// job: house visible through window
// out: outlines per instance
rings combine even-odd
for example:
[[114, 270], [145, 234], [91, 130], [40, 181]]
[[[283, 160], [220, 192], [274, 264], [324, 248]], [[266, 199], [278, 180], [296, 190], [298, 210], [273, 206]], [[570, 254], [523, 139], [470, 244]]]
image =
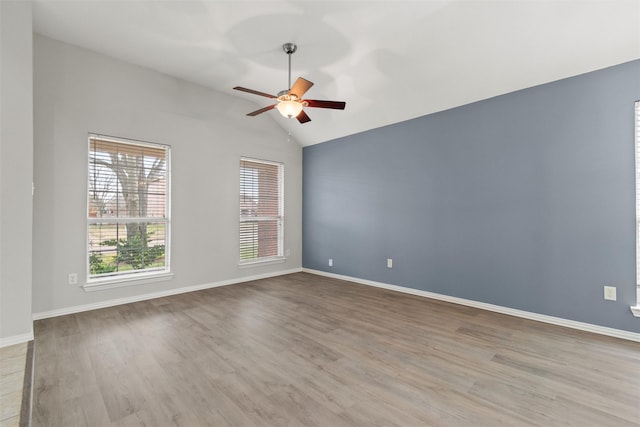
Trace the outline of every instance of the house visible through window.
[[240, 190], [239, 255], [240, 263], [244, 264], [281, 258], [283, 253], [283, 164], [246, 158], [240, 158]]
[[167, 146], [93, 135], [89, 136], [88, 183], [88, 283], [109, 280], [130, 279], [169, 272], [169, 178], [170, 150]]

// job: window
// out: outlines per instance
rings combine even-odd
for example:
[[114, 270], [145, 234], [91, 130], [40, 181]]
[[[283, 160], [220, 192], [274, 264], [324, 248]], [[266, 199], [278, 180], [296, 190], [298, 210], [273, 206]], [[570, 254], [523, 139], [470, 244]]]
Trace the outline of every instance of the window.
[[239, 234], [239, 254], [240, 264], [244, 264], [281, 259], [283, 255], [283, 164], [246, 158], [240, 158], [240, 196], [239, 205], [240, 211]]
[[636, 184], [636, 275], [637, 273], [636, 282], [637, 289], [636, 290], [636, 306], [631, 308], [635, 316], [640, 317], [640, 100], [635, 103], [635, 162]]
[[88, 223], [88, 286], [92, 283], [124, 281], [169, 273], [169, 181], [170, 149], [166, 146], [95, 135], [89, 136], [87, 225]]

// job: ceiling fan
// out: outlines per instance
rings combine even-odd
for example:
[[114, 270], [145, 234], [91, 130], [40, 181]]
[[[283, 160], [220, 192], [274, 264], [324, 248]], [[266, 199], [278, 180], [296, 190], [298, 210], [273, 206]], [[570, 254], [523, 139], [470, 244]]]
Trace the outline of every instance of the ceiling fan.
[[313, 86], [313, 83], [301, 77], [296, 80], [293, 86], [291, 86], [291, 55], [297, 50], [297, 46], [293, 43], [286, 43], [282, 46], [284, 51], [288, 55], [289, 71], [288, 89], [278, 92], [277, 96], [254, 90], [238, 86], [234, 87], [233, 89], [277, 100], [277, 104], [270, 105], [247, 114], [249, 116], [255, 116], [262, 113], [276, 108], [283, 116], [289, 118], [296, 117], [300, 123], [305, 123], [311, 120], [304, 110], [305, 107], [336, 109], [342, 110], [347, 106], [345, 102], [321, 100], [302, 99], [303, 95]]

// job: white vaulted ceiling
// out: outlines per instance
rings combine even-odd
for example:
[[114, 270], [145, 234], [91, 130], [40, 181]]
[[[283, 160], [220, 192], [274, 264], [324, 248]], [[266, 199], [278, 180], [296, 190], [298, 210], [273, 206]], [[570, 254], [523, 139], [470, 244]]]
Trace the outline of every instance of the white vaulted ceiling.
[[269, 99], [231, 90], [238, 85], [273, 94], [287, 87], [287, 58], [280, 46], [287, 41], [297, 43], [298, 51], [292, 56], [292, 79], [301, 76], [315, 83], [305, 98], [347, 101], [345, 111], [306, 109], [312, 121], [302, 125], [295, 120], [285, 119], [274, 110], [245, 120], [275, 120], [304, 145], [310, 145], [525, 88], [640, 58], [640, 0], [534, 0], [351, 1], [57, 1], [39, 0], [34, 2], [34, 29], [38, 33], [255, 102], [255, 109], [268, 105]]

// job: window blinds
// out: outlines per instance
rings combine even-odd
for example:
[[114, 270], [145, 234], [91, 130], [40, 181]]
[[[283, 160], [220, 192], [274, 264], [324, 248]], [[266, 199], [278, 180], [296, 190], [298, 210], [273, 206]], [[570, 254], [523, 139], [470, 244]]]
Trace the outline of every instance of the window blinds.
[[142, 145], [104, 140], [92, 136], [89, 141], [89, 155], [90, 159], [89, 170], [89, 216], [100, 218], [114, 217], [125, 218], [163, 218], [167, 216], [167, 161], [168, 151], [167, 147]]
[[279, 163], [243, 158], [240, 161], [240, 221], [239, 228], [240, 262], [248, 262], [282, 256], [283, 238], [283, 165]]

